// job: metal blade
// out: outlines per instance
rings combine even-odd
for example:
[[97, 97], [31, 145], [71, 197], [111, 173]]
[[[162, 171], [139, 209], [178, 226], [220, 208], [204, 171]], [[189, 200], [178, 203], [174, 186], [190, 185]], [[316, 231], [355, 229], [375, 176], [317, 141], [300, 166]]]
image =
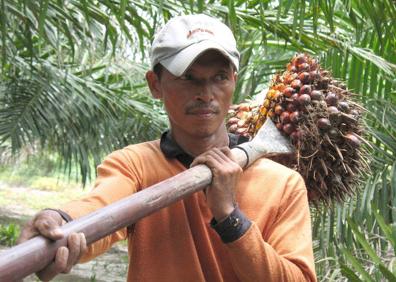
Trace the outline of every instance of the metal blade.
[[284, 153], [287, 154], [295, 152], [295, 149], [291, 143], [289, 139], [288, 139], [279, 131], [271, 120], [271, 119], [267, 118], [265, 122], [251, 142], [253, 142], [255, 147], [257, 151], [261, 151], [270, 154], [274, 153], [276, 154], [280, 154]]

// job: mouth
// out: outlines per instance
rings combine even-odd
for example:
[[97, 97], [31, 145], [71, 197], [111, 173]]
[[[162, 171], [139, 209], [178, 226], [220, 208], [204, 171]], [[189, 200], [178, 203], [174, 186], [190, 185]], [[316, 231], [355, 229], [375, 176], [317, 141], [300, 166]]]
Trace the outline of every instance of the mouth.
[[215, 111], [214, 111], [210, 109], [196, 109], [198, 110], [189, 111], [188, 114], [197, 115], [206, 115], [215, 114]]
[[192, 115], [204, 117], [209, 117], [215, 115], [217, 115], [219, 112], [219, 108], [213, 105], [194, 105], [186, 109], [186, 114], [188, 115]]
[[194, 109], [190, 111], [187, 112], [188, 115], [192, 115], [196, 117], [196, 118], [203, 119], [210, 119], [214, 117], [218, 114], [218, 111], [212, 110], [214, 109], [206, 108], [200, 108], [198, 109]]

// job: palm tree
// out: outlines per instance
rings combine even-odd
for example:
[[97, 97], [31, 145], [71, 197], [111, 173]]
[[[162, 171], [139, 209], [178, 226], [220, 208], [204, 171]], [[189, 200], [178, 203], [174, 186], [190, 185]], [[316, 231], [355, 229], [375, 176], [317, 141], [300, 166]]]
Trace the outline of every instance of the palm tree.
[[122, 31], [127, 28], [121, 24], [121, 14], [106, 12], [115, 7], [76, 1], [1, 1], [1, 38], [2, 62], [0, 92], [0, 138], [2, 145], [16, 152], [24, 146], [29, 145], [41, 150], [47, 149], [60, 153], [65, 168], [70, 168], [73, 162], [78, 163], [84, 183], [91, 174], [90, 170], [93, 164], [98, 164], [104, 154], [132, 142], [137, 142], [157, 137], [159, 133], [167, 124], [160, 106], [150, 98], [144, 84], [144, 72], [147, 67], [146, 63], [134, 59], [139, 51], [135, 48], [133, 35], [138, 37], [139, 27], [134, 35]]
[[331, 209], [313, 209], [314, 234], [318, 276], [322, 280], [392, 278], [395, 273], [390, 257], [396, 255], [396, 232], [390, 228], [395, 223], [396, 189], [396, 83], [396, 3], [391, 0], [242, 1], [238, 0], [216, 1], [127, 1], [123, 0], [69, 1], [44, 0], [40, 1], [0, 0], [1, 55], [0, 88], [0, 145], [16, 153], [26, 144], [41, 150], [53, 150], [62, 156], [64, 167], [70, 168], [72, 163], [78, 163], [84, 180], [89, 176], [91, 165], [99, 162], [103, 154], [126, 144], [157, 137], [166, 124], [161, 106], [150, 98], [144, 83], [144, 72], [148, 67], [148, 45], [156, 29], [172, 16], [185, 13], [206, 13], [223, 19], [234, 31], [242, 54], [238, 85], [234, 99], [235, 103], [252, 97], [267, 87], [273, 74], [284, 69], [286, 63], [295, 52], [306, 52], [318, 57], [322, 65], [332, 72], [333, 76], [346, 82], [349, 89], [358, 94], [357, 98], [368, 110], [365, 119], [372, 160], [372, 171], [362, 179], [360, 192], [347, 202], [337, 204]]

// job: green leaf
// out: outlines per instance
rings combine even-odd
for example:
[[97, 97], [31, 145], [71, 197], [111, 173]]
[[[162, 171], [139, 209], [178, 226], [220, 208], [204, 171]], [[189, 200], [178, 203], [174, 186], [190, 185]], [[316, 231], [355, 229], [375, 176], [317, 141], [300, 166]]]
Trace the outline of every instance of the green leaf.
[[39, 23], [38, 28], [40, 36], [44, 36], [44, 31], [45, 21], [47, 14], [49, 4], [49, 0], [41, 0], [40, 3], [40, 8]]
[[[343, 247], [340, 248], [340, 249], [343, 254], [346, 258], [346, 259], [354, 268], [357, 272], [361, 274], [364, 279], [364, 281], [374, 281], [368, 272], [364, 270], [364, 266], [357, 260], [347, 248]], [[350, 269], [346, 267], [343, 269], [346, 270], [346, 273], [349, 274], [351, 273]], [[349, 276], [353, 279], [356, 277], [354, 276]]]
[[348, 278], [348, 281], [357, 282], [363, 281], [354, 273], [354, 271], [346, 265], [345, 264], [341, 264], [341, 271], [344, 276], [344, 277]]
[[378, 267], [381, 272], [388, 281], [392, 282], [396, 282], [396, 275], [395, 275], [388, 269], [383, 265], [379, 265]]
[[369, 242], [365, 237], [363, 233], [359, 231], [359, 229], [357, 225], [353, 220], [354, 219], [349, 218], [347, 221], [351, 228], [355, 237], [372, 260], [373, 262], [377, 264], [381, 264], [382, 263], [380, 258], [378, 256], [375, 251], [371, 246]]
[[232, 30], [235, 31], [237, 30], [238, 23], [237, 22], [236, 10], [235, 9], [234, 0], [228, 0], [228, 17], [229, 23], [231, 27]]
[[395, 251], [395, 255], [396, 253], [396, 237], [394, 237], [392, 233], [392, 229], [390, 225], [386, 224], [384, 218], [379, 212], [377, 207], [374, 203], [372, 206], [372, 210], [374, 215], [376, 219], [378, 224], [383, 232], [384, 232], [385, 236], [387, 239], [392, 245]]
[[0, 18], [1, 28], [1, 38], [2, 44], [1, 48], [2, 56], [2, 67], [4, 68], [6, 63], [7, 53], [7, 48], [6, 50], [7, 43], [6, 45], [7, 35], [7, 18], [5, 4], [5, 0], [1, 0]]
[[123, 26], [126, 24], [124, 23], [125, 17], [125, 13], [128, 2], [128, 0], [121, 0], [120, 3], [120, 8], [119, 13], [120, 13], [119, 17], [121, 26]]

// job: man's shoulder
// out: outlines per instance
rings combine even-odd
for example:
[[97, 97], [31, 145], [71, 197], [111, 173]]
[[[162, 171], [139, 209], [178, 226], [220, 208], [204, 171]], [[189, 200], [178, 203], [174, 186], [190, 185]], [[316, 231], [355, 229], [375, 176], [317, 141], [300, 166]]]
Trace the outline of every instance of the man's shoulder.
[[303, 177], [296, 171], [286, 166], [266, 158], [261, 158], [255, 162], [245, 171], [241, 180], [243, 188], [242, 190], [244, 195], [250, 200], [249, 205], [253, 202], [260, 206], [265, 202], [270, 202], [273, 206], [278, 207], [282, 206], [285, 203], [291, 198], [298, 195], [302, 195], [306, 193], [306, 188]]
[[259, 171], [262, 173], [277, 175], [285, 177], [289, 177], [287, 176], [298, 174], [298, 172], [282, 164], [270, 159], [266, 158], [260, 158], [255, 162], [251, 165], [251, 169]]
[[160, 144], [159, 140], [151, 140], [153, 141], [148, 141], [140, 143], [134, 144], [129, 145], [122, 148], [114, 151], [109, 154], [106, 158], [121, 158], [126, 159], [146, 157], [153, 156], [157, 156], [162, 154], [160, 148], [159, 144]]
[[122, 150], [131, 151], [148, 150], [152, 150], [156, 151], [160, 149], [160, 140], [158, 139], [154, 140], [139, 143], [135, 144], [131, 144], [123, 148]]
[[294, 170], [273, 160], [265, 158], [261, 158], [251, 165], [247, 171], [248, 173], [247, 177], [254, 179], [259, 182], [262, 182], [267, 184], [280, 186], [283, 187], [291, 192], [294, 190], [306, 190], [304, 180], [298, 171]]

